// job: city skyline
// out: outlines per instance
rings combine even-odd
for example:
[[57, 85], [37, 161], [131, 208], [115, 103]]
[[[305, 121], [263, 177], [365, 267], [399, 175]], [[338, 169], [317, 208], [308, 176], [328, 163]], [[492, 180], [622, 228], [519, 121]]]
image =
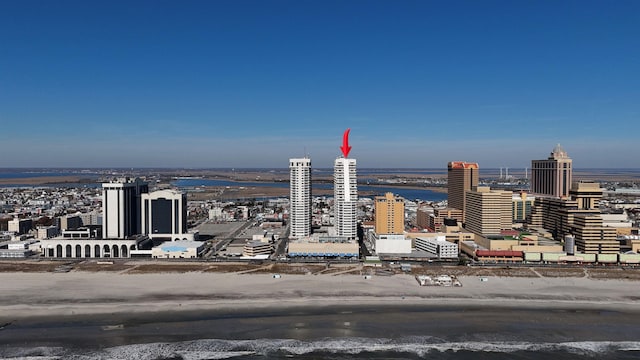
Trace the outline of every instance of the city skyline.
[[361, 168], [443, 168], [451, 159], [479, 162], [483, 168], [525, 168], [559, 142], [581, 168], [640, 168], [635, 152], [640, 105], [637, 37], [640, 32], [636, 17], [640, 4], [632, 1], [534, 2], [451, 2], [330, 1], [322, 2], [273, 1], [159, 2], [152, 1], [89, 3], [78, 1], [43, 2], [26, 1], [0, 3], [0, 38], [4, 51], [0, 61], [0, 154], [0, 167], [188, 167], [217, 168], [286, 167], [286, 159], [310, 155], [319, 168], [329, 168], [340, 153], [340, 132], [347, 127], [352, 129], [353, 154]]

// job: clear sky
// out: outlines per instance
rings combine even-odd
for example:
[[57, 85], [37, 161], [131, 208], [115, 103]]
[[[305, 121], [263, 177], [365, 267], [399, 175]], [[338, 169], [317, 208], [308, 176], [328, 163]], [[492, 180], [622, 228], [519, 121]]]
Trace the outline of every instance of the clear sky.
[[561, 143], [578, 167], [640, 167], [640, 1], [511, 1], [386, 1], [364, 0], [154, 1], [110, 0], [94, 1], [0, 0], [0, 167], [32, 166], [69, 167], [288, 167], [288, 158], [310, 154], [314, 167], [331, 167], [346, 128], [351, 128], [351, 154], [361, 167], [445, 167], [450, 160], [477, 161], [481, 167], [526, 167], [532, 159], [546, 158], [557, 143]]

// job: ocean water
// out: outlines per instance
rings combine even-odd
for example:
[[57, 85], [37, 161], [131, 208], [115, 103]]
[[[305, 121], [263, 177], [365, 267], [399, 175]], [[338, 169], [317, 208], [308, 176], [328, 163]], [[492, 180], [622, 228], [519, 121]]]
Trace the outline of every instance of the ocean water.
[[242, 311], [221, 311], [119, 314], [98, 316], [58, 317], [17, 321], [0, 332], [0, 359], [51, 359], [157, 360], [262, 359], [542, 359], [640, 359], [640, 314], [636, 311], [617, 311], [557, 309], [537, 309], [429, 306], [327, 306], [289, 311], [285, 309]]

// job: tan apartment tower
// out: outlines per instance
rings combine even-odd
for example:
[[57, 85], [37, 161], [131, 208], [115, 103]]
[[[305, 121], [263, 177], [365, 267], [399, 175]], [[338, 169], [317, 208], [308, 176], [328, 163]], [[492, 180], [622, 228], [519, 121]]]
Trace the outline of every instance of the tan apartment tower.
[[382, 196], [375, 197], [375, 234], [404, 234], [404, 198], [396, 197], [393, 193], [389, 192]]
[[466, 222], [465, 213], [465, 203], [466, 191], [471, 190], [478, 185], [478, 176], [479, 168], [478, 163], [474, 163], [459, 161], [453, 161], [448, 163], [448, 207], [462, 210], [463, 214], [463, 222]]
[[482, 186], [466, 192], [466, 220], [465, 229], [477, 235], [498, 235], [504, 230], [512, 228], [512, 191], [492, 190], [488, 187]]
[[572, 159], [568, 157], [566, 152], [559, 143], [550, 154], [549, 158], [545, 160], [532, 160], [531, 171], [531, 191], [534, 195], [538, 195], [562, 198], [568, 198], [572, 182]]

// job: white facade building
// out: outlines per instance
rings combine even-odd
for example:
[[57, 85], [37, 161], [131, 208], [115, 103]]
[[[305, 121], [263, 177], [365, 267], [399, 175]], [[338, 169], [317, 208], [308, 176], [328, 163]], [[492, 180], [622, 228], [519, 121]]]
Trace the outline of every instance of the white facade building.
[[102, 205], [103, 209], [103, 238], [108, 239], [125, 239], [129, 237], [140, 233], [141, 194], [148, 192], [148, 184], [137, 178], [135, 179], [123, 178], [107, 183], [102, 183], [103, 191]]
[[214, 207], [208, 210], [210, 211], [208, 212], [209, 216], [209, 220], [227, 220], [227, 218], [225, 217], [223, 217], [223, 208], [219, 207]]
[[57, 237], [57, 238], [41, 240], [42, 255], [46, 258], [129, 258], [132, 251], [137, 250], [139, 240], [131, 240], [111, 239], [107, 240], [85, 239]]
[[411, 238], [407, 238], [402, 234], [381, 234], [376, 236], [375, 241], [375, 250], [377, 254], [410, 254], [412, 249], [412, 243]]
[[435, 237], [419, 237], [415, 239], [415, 246], [417, 250], [425, 251], [429, 253], [433, 254], [441, 258], [458, 258], [458, 245], [454, 243], [446, 241], [444, 236], [437, 236]]
[[304, 158], [293, 158], [289, 160], [290, 176], [290, 209], [289, 213], [290, 221], [290, 238], [301, 238], [311, 235], [312, 194], [311, 196], [311, 160], [306, 157]]
[[174, 240], [193, 240], [193, 235], [187, 233], [187, 219], [186, 194], [173, 190], [160, 190], [149, 193], [142, 194], [142, 233], [152, 239], [157, 238], [164, 238]]
[[336, 235], [352, 239], [356, 239], [357, 235], [357, 205], [358, 201], [356, 167], [356, 160], [347, 158], [336, 158], [334, 166], [334, 202]]

